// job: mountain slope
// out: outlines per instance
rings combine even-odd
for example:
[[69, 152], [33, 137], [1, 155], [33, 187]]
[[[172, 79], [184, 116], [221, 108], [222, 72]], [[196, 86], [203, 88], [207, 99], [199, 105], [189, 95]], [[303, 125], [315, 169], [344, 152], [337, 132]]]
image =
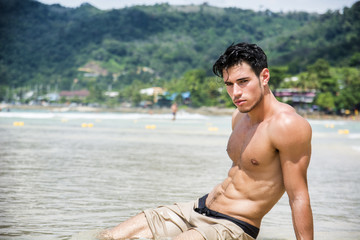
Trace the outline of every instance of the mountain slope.
[[[240, 41], [257, 42], [269, 55], [270, 62], [278, 65], [290, 63], [301, 66], [313, 62], [319, 57], [328, 58], [333, 61], [346, 58], [358, 49], [358, 25], [359, 20], [353, 16], [358, 10], [358, 2], [352, 9], [345, 9], [343, 15], [337, 12], [318, 15], [301, 12], [288, 13], [258, 12], [233, 8], [217, 8], [206, 5], [172, 6], [165, 3], [152, 6], [139, 6], [108, 11], [101, 11], [88, 4], [84, 4], [75, 9], [63, 7], [59, 5], [45, 5], [32, 0], [0, 0], [0, 80], [0, 84], [15, 87], [39, 84], [56, 84], [61, 89], [69, 89], [74, 78], [79, 77], [78, 68], [90, 62], [94, 61], [113, 74], [120, 76], [117, 87], [121, 87], [137, 79], [145, 82], [163, 80], [179, 77], [190, 69], [203, 68], [209, 71], [216, 57], [231, 43]], [[321, 30], [330, 35], [332, 30], [339, 28], [348, 34], [339, 38], [336, 31], [332, 37], [323, 37]], [[355, 21], [357, 27], [350, 26], [344, 30], [343, 26], [348, 26], [346, 21]], [[328, 52], [334, 46], [344, 46], [337, 52]], [[111, 81], [110, 77], [99, 81]], [[353, 44], [352, 48], [347, 48], [347, 44]]]

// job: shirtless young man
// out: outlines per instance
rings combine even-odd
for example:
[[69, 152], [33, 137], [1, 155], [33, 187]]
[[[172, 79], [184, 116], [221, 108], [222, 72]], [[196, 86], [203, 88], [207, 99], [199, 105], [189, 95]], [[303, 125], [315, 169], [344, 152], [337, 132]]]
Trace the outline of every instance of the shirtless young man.
[[233, 131], [228, 141], [227, 152], [233, 163], [225, 180], [217, 186], [207, 195], [191, 203], [181, 203], [145, 211], [112, 229], [102, 232], [103, 239], [145, 238], [198, 239], [256, 239], [262, 219], [278, 201], [286, 191], [289, 198], [289, 202], [292, 212], [293, 225], [297, 239], [313, 239], [313, 221], [307, 182], [307, 168], [309, 164], [311, 152], [311, 138], [312, 132], [309, 123], [295, 112], [293, 108], [276, 100], [269, 88], [270, 73], [267, 67], [267, 58], [263, 51], [257, 46], [253, 44], [240, 43], [229, 47], [213, 66], [214, 73], [223, 78], [228, 93], [237, 108], [232, 117], [232, 127]]

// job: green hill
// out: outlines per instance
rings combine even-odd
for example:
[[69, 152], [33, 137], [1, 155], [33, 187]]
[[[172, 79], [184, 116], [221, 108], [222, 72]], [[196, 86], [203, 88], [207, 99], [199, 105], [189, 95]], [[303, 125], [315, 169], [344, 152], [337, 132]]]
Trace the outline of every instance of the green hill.
[[[88, 4], [84, 4], [77, 8], [66, 8], [59, 5], [45, 5], [33, 0], [0, 0], [0, 86], [29, 88], [37, 86], [67, 90], [71, 89], [76, 77], [78, 87], [86, 86], [90, 82], [102, 82], [101, 88], [105, 89], [111, 84], [112, 89], [119, 89], [131, 84], [135, 79], [147, 84], [160, 84], [182, 76], [187, 71], [193, 69], [205, 69], [210, 76], [211, 67], [216, 58], [230, 43], [244, 41], [258, 43], [268, 53], [270, 65], [288, 65], [293, 73], [306, 69], [307, 65], [312, 64], [319, 58], [323, 58], [332, 64], [349, 66], [351, 57], [360, 50], [359, 28], [360, 2], [355, 3], [352, 7], [320, 15], [303, 12], [276, 13], [267, 10], [259, 12], [234, 8], [219, 8], [206, 5], [172, 6], [165, 3], [152, 6], [139, 6], [107, 11], [102, 11]], [[101, 69], [101, 74], [86, 68], [86, 63]], [[84, 78], [84, 71], [89, 74]]]

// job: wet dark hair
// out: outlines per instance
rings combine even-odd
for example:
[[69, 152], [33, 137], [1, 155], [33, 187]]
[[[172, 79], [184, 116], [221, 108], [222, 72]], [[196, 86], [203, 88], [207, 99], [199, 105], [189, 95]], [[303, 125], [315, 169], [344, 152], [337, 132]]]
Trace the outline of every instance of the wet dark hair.
[[236, 65], [245, 62], [250, 65], [255, 74], [259, 76], [262, 70], [268, 67], [267, 60], [267, 56], [261, 48], [255, 44], [251, 44], [242, 42], [244, 43], [239, 43], [235, 45], [233, 44], [227, 48], [225, 52], [218, 59], [213, 66], [213, 70], [214, 74], [220, 77], [223, 77], [223, 71]]

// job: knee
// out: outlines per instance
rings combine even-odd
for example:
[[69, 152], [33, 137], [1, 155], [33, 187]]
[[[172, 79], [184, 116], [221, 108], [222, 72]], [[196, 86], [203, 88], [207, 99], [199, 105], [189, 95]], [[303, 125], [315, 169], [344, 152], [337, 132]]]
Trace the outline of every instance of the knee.
[[128, 239], [135, 238], [152, 238], [152, 232], [151, 232], [145, 217], [144, 213], [143, 213], [131, 218], [115, 227], [111, 229], [104, 230], [99, 237], [99, 239], [104, 240]]

